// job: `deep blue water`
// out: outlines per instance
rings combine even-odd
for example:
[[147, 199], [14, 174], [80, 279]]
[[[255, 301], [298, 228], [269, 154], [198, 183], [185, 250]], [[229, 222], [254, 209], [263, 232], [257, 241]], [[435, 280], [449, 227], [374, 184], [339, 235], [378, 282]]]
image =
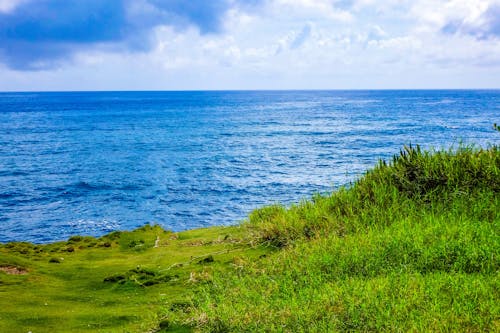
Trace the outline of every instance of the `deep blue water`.
[[176, 231], [191, 228], [236, 223], [244, 219], [251, 210], [265, 204], [297, 202], [317, 192], [327, 192], [356, 178], [382, 158], [390, 158], [405, 144], [419, 144], [425, 147], [449, 147], [463, 141], [484, 146], [500, 142], [500, 134], [492, 130], [492, 122], [500, 123], [500, 90], [492, 91], [281, 91], [229, 92], [96, 92], [74, 93], [0, 93], [0, 241], [24, 241], [45, 242], [64, 239], [75, 234], [101, 235], [116, 229], [131, 229], [146, 223], [157, 223]]

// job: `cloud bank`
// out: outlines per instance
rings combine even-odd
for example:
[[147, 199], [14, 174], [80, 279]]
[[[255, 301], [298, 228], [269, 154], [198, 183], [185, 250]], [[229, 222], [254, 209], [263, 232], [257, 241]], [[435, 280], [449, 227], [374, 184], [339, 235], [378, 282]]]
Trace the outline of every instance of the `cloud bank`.
[[486, 10], [473, 19], [469, 17], [453, 20], [444, 25], [442, 29], [443, 33], [456, 34], [464, 34], [476, 37], [480, 39], [495, 38], [500, 37], [500, 4], [493, 4], [488, 6]]
[[229, 8], [256, 5], [260, 1], [209, 0], [108, 0], [104, 1], [100, 0], [0, 0], [0, 59], [11, 68], [19, 70], [34, 70], [54, 67], [77, 51], [87, 48], [98, 48], [117, 49], [129, 51], [148, 50], [151, 46], [150, 33], [158, 26], [165, 25], [181, 30], [194, 25], [201, 34], [220, 33], [223, 28], [223, 20]]
[[0, 0], [0, 90], [44, 90], [231, 89], [430, 88], [500, 87], [500, 0], [180, 0]]

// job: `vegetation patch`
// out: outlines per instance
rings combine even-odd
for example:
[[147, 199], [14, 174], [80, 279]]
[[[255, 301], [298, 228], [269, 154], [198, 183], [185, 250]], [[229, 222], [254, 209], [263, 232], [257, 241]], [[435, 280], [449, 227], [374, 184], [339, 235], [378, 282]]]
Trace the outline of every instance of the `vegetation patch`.
[[189, 327], [205, 332], [260, 332], [411, 331], [497, 331], [500, 320], [499, 274], [500, 270], [500, 150], [495, 146], [485, 149], [462, 147], [455, 150], [427, 152], [409, 145], [389, 163], [381, 162], [356, 182], [329, 195], [316, 195], [311, 200], [287, 207], [276, 205], [255, 210], [244, 225], [248, 235], [261, 245], [278, 249], [251, 263], [235, 257], [229, 270], [212, 272], [211, 283], [202, 286], [193, 299], [193, 305], [187, 314], [172, 311], [172, 315]]
[[199, 260], [198, 263], [200, 264], [204, 264], [211, 263], [215, 261], [212, 255], [209, 255], [204, 258]]
[[109, 276], [104, 278], [104, 282], [123, 284], [134, 284], [143, 287], [151, 286], [157, 284], [167, 282], [175, 278], [179, 278], [179, 275], [174, 275], [164, 274], [157, 271], [147, 269], [139, 267], [126, 272], [122, 274], [117, 274]]

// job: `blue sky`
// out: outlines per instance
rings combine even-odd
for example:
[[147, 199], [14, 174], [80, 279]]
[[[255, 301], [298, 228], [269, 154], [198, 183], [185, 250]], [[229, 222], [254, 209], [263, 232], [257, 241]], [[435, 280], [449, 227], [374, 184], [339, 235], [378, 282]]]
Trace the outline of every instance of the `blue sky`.
[[500, 88], [500, 0], [385, 0], [210, 0], [0, 0], [0, 91], [61, 90], [168, 90], [213, 89], [346, 89], [435, 88]]

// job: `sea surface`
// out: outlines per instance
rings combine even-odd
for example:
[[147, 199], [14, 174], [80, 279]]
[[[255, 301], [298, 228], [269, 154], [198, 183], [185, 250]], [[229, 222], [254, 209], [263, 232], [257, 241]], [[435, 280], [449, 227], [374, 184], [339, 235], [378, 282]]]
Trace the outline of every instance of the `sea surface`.
[[461, 142], [484, 146], [500, 142], [500, 133], [493, 131], [492, 124], [500, 121], [500, 90], [466, 91], [408, 91], [244, 91], [0, 93], [0, 242], [29, 241], [40, 243], [64, 239], [75, 234], [100, 235], [116, 230], [127, 230], [149, 223], [156, 223], [175, 231], [206, 226], [234, 224], [244, 220], [253, 209], [272, 203], [291, 204], [310, 197], [315, 193], [326, 193], [353, 181], [381, 159], [389, 159], [406, 144], [438, 148], [457, 147]]

